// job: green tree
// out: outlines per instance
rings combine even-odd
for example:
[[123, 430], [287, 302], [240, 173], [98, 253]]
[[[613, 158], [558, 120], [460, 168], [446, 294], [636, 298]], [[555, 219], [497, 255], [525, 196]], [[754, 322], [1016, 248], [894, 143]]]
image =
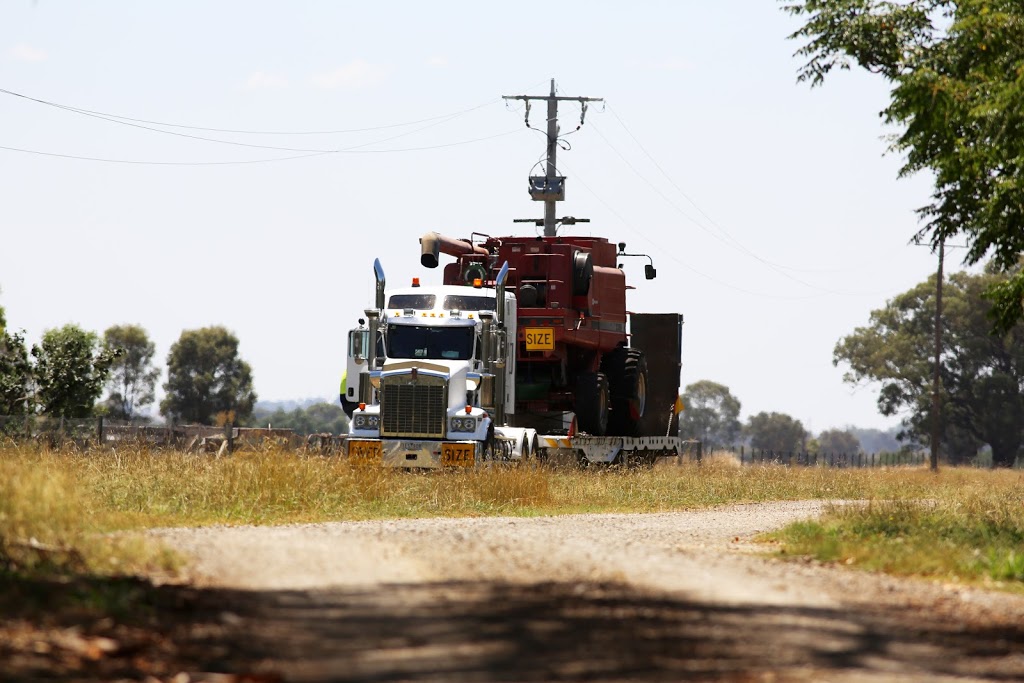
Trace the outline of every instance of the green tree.
[[0, 328], [0, 415], [21, 415], [32, 411], [33, 405], [31, 387], [32, 369], [27, 348], [23, 336], [18, 333], [11, 334]]
[[44, 414], [62, 417], [79, 418], [90, 416], [97, 400], [102, 392], [111, 364], [117, 355], [115, 351], [102, 348], [96, 333], [85, 331], [72, 323], [61, 328], [48, 330], [44, 334], [40, 344], [32, 347], [31, 354], [35, 359], [34, 375], [36, 384], [36, 401]]
[[264, 427], [269, 425], [275, 428], [292, 429], [298, 434], [306, 435], [314, 433], [320, 433], [343, 434], [349, 432], [349, 422], [341, 407], [332, 403], [320, 402], [304, 408], [299, 407], [289, 412], [279, 408], [272, 412], [264, 408], [257, 406], [248, 422], [253, 426]]
[[750, 440], [753, 449], [781, 452], [789, 452], [801, 450], [807, 437], [807, 433], [801, 422], [786, 414], [774, 412], [762, 412], [749, 418], [745, 431]]
[[17, 333], [9, 334], [6, 328], [7, 324], [4, 307], [0, 305], [0, 416], [11, 415], [20, 415], [32, 410], [31, 383], [32, 369], [23, 335]]
[[237, 337], [221, 325], [193, 330], [183, 331], [178, 341], [173, 344], [168, 355], [168, 382], [162, 386], [167, 394], [160, 406], [163, 415], [189, 422], [212, 425], [219, 415], [229, 415], [237, 423], [244, 421], [251, 413], [257, 397], [253, 390], [251, 366], [239, 357]]
[[861, 445], [858, 439], [850, 430], [829, 429], [821, 432], [817, 438], [817, 450], [827, 453], [839, 453], [854, 454], [860, 452]]
[[155, 353], [155, 345], [149, 338], [145, 329], [137, 325], [115, 325], [104, 331], [104, 347], [111, 350], [122, 350], [111, 366], [111, 373], [107, 384], [108, 396], [105, 402], [110, 416], [120, 419], [130, 420], [134, 418], [138, 409], [153, 403], [155, 396], [155, 386], [161, 371], [152, 364]]
[[[1020, 449], [1024, 422], [1024, 323], [1017, 324], [1009, 332], [993, 335], [987, 314], [992, 305], [983, 295], [1007, 276], [991, 272], [975, 275], [962, 272], [953, 274], [943, 287], [943, 352], [940, 367], [942, 394], [942, 446], [954, 464], [972, 458], [983, 442], [992, 448], [994, 465], [1011, 466]], [[891, 300], [884, 308], [871, 312], [869, 326], [860, 327], [837, 343], [832, 361], [850, 366], [843, 379], [849, 383], [876, 382], [881, 385], [877, 406], [883, 415], [904, 415], [907, 436], [923, 438], [930, 432], [932, 382], [934, 367], [935, 276]]]
[[743, 428], [738, 418], [741, 406], [740, 401], [732, 395], [727, 386], [708, 380], [702, 380], [687, 386], [682, 395], [684, 409], [680, 416], [679, 427], [680, 435], [701, 441], [705, 448], [730, 446], [736, 443]]
[[881, 113], [887, 123], [900, 127], [891, 149], [906, 156], [901, 175], [930, 170], [935, 182], [931, 203], [918, 211], [925, 223], [917, 237], [937, 247], [944, 239], [960, 234], [968, 241], [967, 264], [979, 263], [991, 252], [997, 269], [1013, 275], [996, 282], [985, 292], [996, 304], [991, 313], [999, 331], [1008, 332], [1024, 315], [1024, 271], [1015, 268], [1024, 247], [1024, 82], [1024, 5], [1018, 0], [805, 0], [784, 6], [787, 12], [807, 20], [790, 38], [807, 41], [796, 53], [808, 59], [798, 78], [818, 86], [834, 68], [849, 69], [852, 62], [887, 80], [892, 86], [889, 106]]

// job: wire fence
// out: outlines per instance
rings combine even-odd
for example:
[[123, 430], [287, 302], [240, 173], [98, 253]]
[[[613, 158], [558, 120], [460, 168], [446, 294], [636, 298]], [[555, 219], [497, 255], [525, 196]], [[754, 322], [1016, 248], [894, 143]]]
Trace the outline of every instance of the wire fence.
[[748, 449], [740, 447], [738, 455], [740, 464], [775, 464], [791, 466], [821, 466], [835, 468], [862, 468], [907, 466], [917, 467], [929, 464], [929, 454], [924, 451], [868, 453], [861, 452], [851, 453], [784, 451], [777, 451], [761, 449]]
[[155, 424], [117, 420], [101, 417], [77, 419], [34, 415], [19, 416], [0, 416], [0, 443], [13, 445], [34, 443], [51, 449], [70, 448], [81, 450], [127, 447], [161, 450], [182, 450], [190, 452], [212, 452], [222, 454], [240, 448], [258, 449], [272, 447], [291, 449], [302, 449], [327, 454], [339, 451], [340, 438], [330, 434], [301, 435], [289, 429], [237, 427], [231, 424], [220, 426], [169, 423]]

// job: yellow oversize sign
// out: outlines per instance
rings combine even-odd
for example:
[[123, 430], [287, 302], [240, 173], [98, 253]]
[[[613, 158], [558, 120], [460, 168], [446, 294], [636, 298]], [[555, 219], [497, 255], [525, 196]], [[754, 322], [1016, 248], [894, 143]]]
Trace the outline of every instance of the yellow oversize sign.
[[475, 463], [475, 445], [471, 443], [443, 443], [441, 449], [441, 466], [464, 467], [472, 467]]
[[554, 350], [555, 346], [554, 335], [554, 328], [525, 328], [524, 333], [526, 348], [527, 351], [542, 350]]

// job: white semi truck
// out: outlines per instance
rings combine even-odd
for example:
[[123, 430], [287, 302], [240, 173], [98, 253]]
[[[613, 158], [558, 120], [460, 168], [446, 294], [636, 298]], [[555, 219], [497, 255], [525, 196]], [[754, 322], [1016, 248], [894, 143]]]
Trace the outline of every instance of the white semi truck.
[[[377, 285], [375, 307], [365, 310], [366, 317], [349, 334], [346, 392], [341, 401], [351, 416], [345, 451], [353, 462], [401, 468], [473, 467], [487, 463], [570, 457], [582, 463], [653, 462], [657, 457], [681, 454], [681, 439], [671, 435], [674, 415], [669, 405], [662, 411], [664, 432], [642, 436], [592, 435], [577, 430], [574, 412], [534, 414], [523, 410], [530, 402], [517, 402], [517, 349], [550, 342], [540, 337], [554, 333], [541, 327], [521, 331], [517, 297], [505, 288], [510, 267], [506, 260], [492, 280], [485, 279], [486, 269], [471, 273], [470, 283], [421, 286], [416, 278], [411, 286], [388, 290], [379, 259], [373, 264]], [[678, 362], [672, 365], [678, 386]]]

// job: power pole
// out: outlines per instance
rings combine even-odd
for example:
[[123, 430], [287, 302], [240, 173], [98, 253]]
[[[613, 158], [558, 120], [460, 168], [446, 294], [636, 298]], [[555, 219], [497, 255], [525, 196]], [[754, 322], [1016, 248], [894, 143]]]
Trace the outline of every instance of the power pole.
[[942, 305], [943, 266], [944, 262], [944, 238], [939, 245], [936, 291], [935, 338], [935, 360], [933, 380], [932, 403], [932, 418], [930, 468], [933, 472], [938, 472], [938, 453], [941, 434], [941, 397], [940, 392], [941, 372], [942, 334], [941, 325]]
[[530, 195], [536, 201], [543, 201], [545, 205], [544, 219], [543, 223], [545, 236], [556, 236], [556, 203], [565, 199], [565, 177], [558, 174], [556, 160], [559, 129], [558, 122], [558, 101], [572, 101], [579, 102], [582, 108], [580, 125], [582, 125], [588, 102], [604, 101], [600, 98], [556, 96], [555, 80], [551, 78], [550, 87], [550, 94], [546, 96], [532, 96], [528, 95], [504, 96], [504, 100], [520, 100], [526, 102], [526, 125], [530, 127], [529, 121], [530, 103], [534, 101], [545, 101], [547, 105], [547, 159], [545, 176], [531, 176], [530, 181]]

